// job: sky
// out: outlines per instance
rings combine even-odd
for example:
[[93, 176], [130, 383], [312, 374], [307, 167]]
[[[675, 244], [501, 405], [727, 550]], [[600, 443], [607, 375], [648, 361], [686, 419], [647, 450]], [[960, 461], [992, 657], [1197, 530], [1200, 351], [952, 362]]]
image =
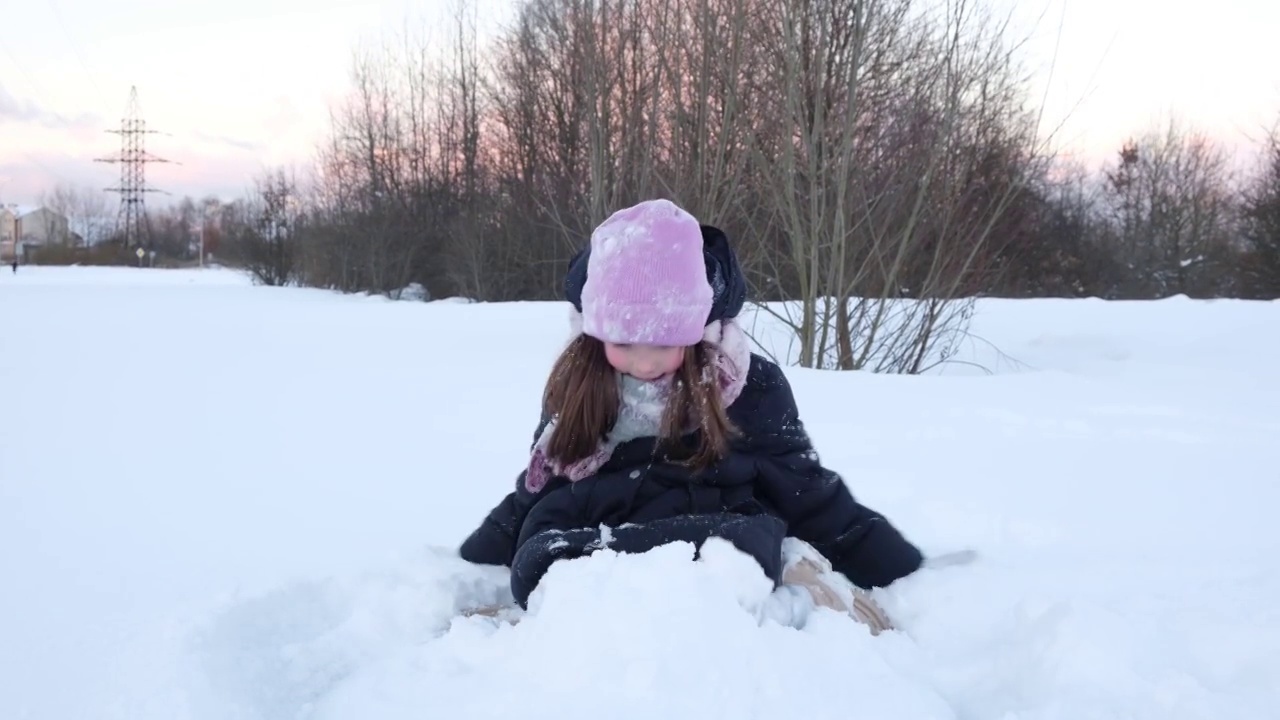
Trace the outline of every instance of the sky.
[[[120, 137], [106, 131], [118, 127], [134, 86], [147, 127], [164, 133], [147, 136], [147, 151], [175, 163], [147, 166], [147, 183], [173, 195], [148, 196], [148, 203], [164, 203], [183, 196], [242, 197], [257, 172], [272, 166], [305, 166], [328, 127], [328, 111], [346, 92], [353, 51], [363, 44], [380, 43], [410, 29], [443, 39], [451, 0], [111, 0], [31, 0], [7, 5], [0, 17], [0, 203], [33, 204], [57, 182], [100, 189], [118, 184], [120, 166], [93, 162], [120, 152]], [[1205, 132], [1243, 158], [1265, 129], [1280, 121], [1280, 68], [1273, 32], [1280, 24], [1280, 4], [1270, 0], [1216, 0], [1207, 6], [1143, 0], [992, 0], [998, 13], [1012, 12], [1012, 30], [1027, 41], [1021, 50], [1044, 112], [1042, 126], [1054, 149], [1093, 167], [1112, 156], [1124, 139], [1175, 116], [1187, 126]], [[509, 17], [513, 0], [474, 0], [493, 28]]]

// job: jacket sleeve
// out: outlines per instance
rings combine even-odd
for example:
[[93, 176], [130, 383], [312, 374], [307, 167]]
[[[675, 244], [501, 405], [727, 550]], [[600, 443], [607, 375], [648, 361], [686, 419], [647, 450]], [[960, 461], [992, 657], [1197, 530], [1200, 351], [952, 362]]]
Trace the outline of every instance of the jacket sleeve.
[[863, 588], [882, 587], [919, 569], [923, 559], [921, 552], [881, 514], [857, 502], [840, 476], [822, 465], [800, 418], [790, 385], [780, 368], [769, 363], [760, 380], [763, 384], [754, 413], [755, 432], [747, 439], [748, 450], [757, 460], [758, 484], [764, 497], [788, 524], [789, 534], [811, 544], [854, 584]]
[[526, 517], [535, 500], [535, 496], [524, 488], [525, 472], [521, 472], [517, 480], [517, 489], [506, 496], [490, 511], [480, 524], [463, 542], [458, 552], [462, 559], [477, 564], [510, 566], [515, 554], [517, 538]]
[[[511, 566], [516, 550], [516, 544], [526, 517], [537, 500], [556, 484], [554, 480], [538, 493], [531, 492], [525, 485], [526, 469], [517, 476], [515, 489], [504, 497], [487, 515], [480, 524], [463, 542], [459, 549], [459, 555], [466, 561], [479, 564]], [[549, 420], [544, 416], [534, 436], [535, 441]]]

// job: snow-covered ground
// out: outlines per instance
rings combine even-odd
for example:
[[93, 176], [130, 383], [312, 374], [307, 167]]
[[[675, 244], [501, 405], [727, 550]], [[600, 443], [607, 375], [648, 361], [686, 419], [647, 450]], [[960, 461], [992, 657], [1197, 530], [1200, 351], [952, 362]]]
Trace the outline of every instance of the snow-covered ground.
[[259, 288], [230, 272], [28, 268], [0, 275], [0, 718], [52, 720], [540, 718], [873, 718], [914, 719], [1275, 718], [1280, 700], [1280, 374], [1280, 303], [1217, 302], [983, 301], [965, 357], [996, 372], [957, 366], [924, 378], [789, 370], [804, 417], [826, 462], [929, 552], [977, 548], [975, 565], [922, 572], [878, 594], [904, 630], [873, 638], [858, 624], [827, 614], [802, 631], [754, 623], [740, 605], [768, 590], [760, 572], [730, 551], [687, 563], [691, 549], [674, 545], [643, 556], [602, 555], [553, 568], [529, 614], [516, 627], [453, 618], [456, 606], [505, 593], [502, 572], [466, 566], [452, 550], [509, 487], [525, 459], [545, 372], [566, 335], [563, 305], [393, 302], [310, 290]]

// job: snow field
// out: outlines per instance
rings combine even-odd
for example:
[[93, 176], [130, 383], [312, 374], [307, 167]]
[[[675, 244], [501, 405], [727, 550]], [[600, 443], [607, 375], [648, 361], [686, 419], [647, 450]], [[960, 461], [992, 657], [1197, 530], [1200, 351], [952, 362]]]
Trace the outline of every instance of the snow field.
[[[954, 718], [966, 720], [1267, 718], [1280, 703], [1280, 534], [1273, 522], [1278, 490], [1280, 303], [1174, 299], [1140, 304], [1081, 300], [981, 301], [964, 357], [994, 372], [954, 364], [924, 378], [787, 370], [823, 462], [842, 472], [857, 496], [886, 514], [929, 553], [973, 546], [981, 557], [971, 566], [924, 571], [876, 594], [904, 629], [875, 638], [848, 620], [826, 613], [803, 630], [755, 624], [749, 610], [769, 588], [754, 564], [721, 547], [694, 564], [689, 547], [676, 544], [639, 557], [608, 553], [555, 567], [518, 626], [456, 616], [457, 609], [506, 595], [504, 571], [462, 564], [452, 550], [510, 487], [531, 442], [542, 383], [568, 327], [563, 304], [417, 303], [253, 286], [233, 272], [30, 267], [0, 280], [0, 716], [26, 719], [383, 718]], [[776, 329], [755, 325], [765, 346], [782, 347]]]

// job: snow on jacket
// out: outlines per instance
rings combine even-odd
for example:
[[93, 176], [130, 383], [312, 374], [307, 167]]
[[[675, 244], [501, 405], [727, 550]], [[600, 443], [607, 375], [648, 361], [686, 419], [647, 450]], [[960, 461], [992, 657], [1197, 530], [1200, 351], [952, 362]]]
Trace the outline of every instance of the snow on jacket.
[[[555, 476], [535, 492], [528, 487], [521, 472], [514, 491], [504, 498], [461, 545], [460, 556], [470, 562], [511, 567], [511, 591], [522, 608], [548, 568], [557, 560], [582, 557], [606, 546], [619, 552], [638, 553], [679, 540], [699, 545], [709, 537], [721, 537], [752, 556], [775, 583], [781, 579], [781, 548], [783, 537], [793, 536], [811, 544], [853, 583], [864, 588], [884, 586], [919, 569], [923, 555], [883, 515], [857, 502], [840, 476], [822, 465], [799, 416], [789, 382], [778, 365], [752, 353], [746, 385], [726, 413], [742, 434], [731, 442], [729, 454], [710, 468], [698, 471], [666, 459], [655, 437], [639, 437], [618, 445], [596, 473], [575, 482]], [[696, 446], [697, 434], [690, 435], [688, 446]]]

